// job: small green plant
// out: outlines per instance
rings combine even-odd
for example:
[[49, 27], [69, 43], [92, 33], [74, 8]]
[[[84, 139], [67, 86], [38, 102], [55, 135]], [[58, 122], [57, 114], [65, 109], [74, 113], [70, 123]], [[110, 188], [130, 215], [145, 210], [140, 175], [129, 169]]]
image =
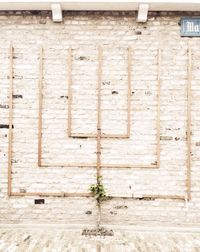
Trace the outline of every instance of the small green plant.
[[106, 198], [106, 192], [103, 185], [101, 181], [102, 179], [102, 177], [98, 177], [97, 180], [97, 184], [93, 184], [90, 186], [90, 190], [92, 193], [94, 197], [97, 201], [99, 203], [104, 199]]

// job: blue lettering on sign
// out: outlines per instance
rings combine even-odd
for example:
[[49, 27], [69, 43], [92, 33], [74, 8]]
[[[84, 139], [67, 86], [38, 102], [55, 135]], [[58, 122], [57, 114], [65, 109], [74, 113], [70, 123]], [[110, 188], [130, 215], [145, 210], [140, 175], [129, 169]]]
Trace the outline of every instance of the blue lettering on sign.
[[181, 36], [192, 37], [200, 37], [200, 18], [182, 18], [181, 21]]

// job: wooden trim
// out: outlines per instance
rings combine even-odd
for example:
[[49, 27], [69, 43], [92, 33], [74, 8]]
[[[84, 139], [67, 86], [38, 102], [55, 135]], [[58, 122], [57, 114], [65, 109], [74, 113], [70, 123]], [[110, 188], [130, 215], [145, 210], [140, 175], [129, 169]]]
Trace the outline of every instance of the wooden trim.
[[150, 200], [149, 201], [158, 199], [165, 200], [178, 200], [185, 201], [185, 197], [184, 196], [174, 195], [149, 195], [133, 196], [123, 196], [119, 195], [111, 196], [113, 195], [108, 195], [108, 197], [113, 198], [130, 199], [132, 199], [144, 201]]
[[[92, 197], [91, 193], [67, 193], [63, 192], [59, 193], [32, 192], [22, 193], [12, 192], [12, 132], [13, 110], [13, 47], [10, 45], [9, 56], [10, 61], [9, 66], [9, 130], [8, 157], [8, 195], [17, 197], [18, 196], [27, 196], [50, 197]], [[118, 164], [114, 165], [111, 164], [107, 165], [101, 164], [100, 154], [101, 148], [101, 137], [102, 139], [101, 130], [101, 88], [102, 66], [102, 48], [99, 48], [99, 58], [98, 81], [98, 117], [97, 128], [98, 132], [97, 143], [97, 153], [99, 157], [97, 160], [97, 164], [67, 164], [69, 165], [61, 164], [49, 165], [41, 164], [41, 167], [52, 167], [59, 166], [63, 167], [67, 166], [72, 167], [97, 167], [97, 175], [99, 170], [103, 167], [112, 168], [158, 168], [158, 165], [133, 165], [129, 164], [121, 165]], [[188, 51], [188, 78], [187, 95], [188, 99], [187, 106], [188, 115], [187, 126], [187, 145], [188, 149], [187, 172], [187, 199], [189, 200], [191, 197], [191, 89], [192, 73], [191, 75], [192, 67], [192, 63], [191, 48]], [[169, 195], [142, 195], [141, 197], [119, 196], [112, 196], [112, 195], [108, 197], [146, 200], [162, 199], [165, 200], [185, 200], [185, 196]], [[41, 136], [42, 130], [42, 91], [43, 69], [43, 50], [41, 47], [40, 52], [40, 58], [39, 81], [39, 132]], [[158, 84], [159, 87], [158, 92], [158, 96], [160, 96], [160, 84]], [[160, 83], [160, 76], [158, 72], [158, 83]], [[38, 149], [41, 148], [41, 140], [39, 145], [38, 143]], [[158, 98], [158, 107], [160, 107], [160, 100]], [[159, 109], [158, 118], [160, 114], [160, 108]], [[160, 56], [160, 50], [159, 53]]]
[[[67, 133], [68, 131], [68, 137], [79, 138], [97, 138], [98, 134], [90, 133], [72, 133], [72, 105], [71, 107], [72, 99], [72, 88], [71, 90], [72, 82], [72, 51], [70, 47], [68, 55], [68, 128]], [[131, 124], [130, 126], [131, 120], [131, 71], [131, 66], [132, 62], [131, 55], [131, 47], [128, 47], [127, 66], [127, 70], [128, 76], [127, 85], [128, 89], [127, 94], [127, 132], [124, 134], [109, 134], [101, 132], [101, 138], [105, 138], [126, 139], [130, 137], [130, 132]]]
[[[160, 168], [156, 165], [148, 165], [150, 164], [145, 165], [135, 164], [136, 165], [130, 164], [101, 164], [100, 167], [103, 168], [145, 168], [143, 169], [148, 168], [157, 169]], [[56, 167], [63, 168], [67, 168], [76, 167], [83, 168], [94, 167], [94, 168], [98, 165], [96, 164], [79, 164], [74, 163], [72, 164], [42, 164], [41, 167], [55, 168]]]
[[12, 130], [13, 118], [13, 47], [14, 46], [10, 45], [9, 54], [9, 124], [8, 143], [8, 196], [12, 195], [11, 194], [12, 188], [12, 144], [13, 134]]
[[147, 165], [143, 164], [102, 164], [101, 167], [104, 168], [148, 168], [157, 169], [160, 168], [156, 165], [146, 164]]
[[99, 45], [98, 52], [98, 75], [97, 92], [97, 167], [96, 171], [97, 175], [97, 183], [99, 184], [100, 182], [99, 177], [100, 177], [101, 159], [101, 92], [102, 74], [102, 57], [103, 51], [101, 47]]
[[[157, 133], [156, 139], [157, 143], [156, 150], [156, 160], [155, 164], [146, 164], [148, 165], [142, 164], [101, 164], [100, 167], [103, 168], [143, 168], [147, 168], [158, 169], [160, 166], [160, 80], [161, 58], [161, 49], [158, 49], [158, 58], [157, 62], [158, 68], [158, 75], [157, 79], [158, 83], [157, 104], [157, 117], [156, 121]], [[72, 81], [71, 77], [72, 63], [72, 52], [70, 47], [68, 55], [68, 68], [69, 70], [68, 74], [69, 78], [68, 83], [68, 97], [69, 101], [68, 108], [68, 136], [76, 138], [94, 138], [94, 139], [98, 138], [98, 134], [76, 133], [71, 133], [71, 109], [72, 93], [71, 89]], [[128, 49], [127, 67], [128, 77], [128, 83], [127, 106], [127, 114], [128, 122], [130, 125], [131, 109], [131, 68], [132, 64], [131, 60], [132, 50], [130, 46]], [[95, 164], [79, 164], [73, 163], [75, 164], [41, 164], [40, 168], [41, 167], [59, 167], [57, 166], [66, 167], [95, 167]], [[105, 134], [101, 132], [101, 139], [107, 138], [122, 139], [130, 139], [130, 126], [127, 125], [127, 135], [115, 134]], [[98, 79], [98, 83], [102, 81]], [[99, 110], [98, 114], [101, 112]], [[100, 74], [98, 71], [98, 75]], [[99, 99], [102, 97], [98, 98]], [[98, 111], [98, 106], [97, 109]]]
[[188, 48], [188, 74], [187, 93], [187, 176], [186, 180], [187, 196], [187, 200], [191, 200], [191, 94], [192, 76], [192, 55], [190, 45]]
[[72, 119], [71, 121], [72, 113], [71, 114], [72, 107], [72, 88], [71, 90], [72, 82], [72, 50], [70, 47], [68, 50], [68, 127], [67, 131], [68, 133], [68, 137], [71, 137], [72, 135]]
[[[158, 49], [157, 64], [157, 75], [158, 73], [157, 80], [158, 85], [157, 92], [157, 109], [156, 128], [157, 128], [156, 141], [157, 145], [156, 146], [156, 159], [157, 159], [154, 166], [154, 163], [153, 165], [149, 164], [150, 165], [138, 164], [121, 164], [123, 165], [117, 164], [102, 164], [101, 167], [114, 168], [149, 168], [156, 169], [160, 167], [160, 105], [161, 103], [160, 98], [161, 82], [160, 77], [161, 79], [161, 49]], [[130, 61], [131, 55], [131, 50], [129, 46], [129, 57], [128, 55], [129, 61], [129, 71], [128, 69], [129, 74], [127, 75], [130, 75], [131, 63], [131, 59]], [[131, 87], [130, 82], [131, 84], [130, 76], [129, 79], [129, 92], [131, 95]]]
[[132, 59], [132, 50], [130, 46], [129, 45], [128, 49], [127, 68], [128, 78], [128, 82], [127, 99], [127, 135], [130, 139], [131, 125], [131, 75]]
[[90, 197], [93, 195], [90, 193], [64, 193], [66, 192], [60, 193], [53, 193], [37, 192], [29, 192], [23, 193], [13, 192], [12, 191], [11, 196], [30, 196], [47, 197]]
[[53, 164], [42, 164], [41, 167], [55, 168], [56, 167], [63, 168], [67, 167], [68, 168], [74, 167], [85, 168], [92, 167], [96, 168], [96, 163], [94, 164], [83, 164], [79, 163], [75, 164], [77, 163], [69, 164], [71, 163], [67, 164], [60, 164], [57, 163]]
[[[12, 132], [13, 114], [13, 48], [11, 44], [9, 51], [9, 131], [8, 140], [9, 138], [8, 147], [8, 196], [42, 196], [46, 197], [50, 196], [55, 197], [88, 197], [92, 196], [91, 193], [65, 193], [67, 192], [59, 193], [54, 193], [34, 192], [20, 193], [12, 192], [12, 140], [13, 136]], [[43, 48], [40, 48], [39, 79], [38, 88], [39, 86], [39, 102], [38, 123], [38, 166], [42, 167], [41, 161], [42, 147], [42, 100], [43, 96], [42, 92], [43, 72]], [[84, 166], [85, 168], [85, 163]]]
[[158, 71], [157, 79], [158, 83], [157, 98], [157, 114], [156, 125], [157, 131], [156, 140], [157, 144], [156, 148], [157, 158], [157, 164], [159, 168], [160, 166], [160, 103], [161, 105], [160, 97], [161, 81], [161, 53], [162, 53], [161, 49], [158, 49], [158, 64], [157, 62], [158, 67], [157, 71]]
[[[100, 244], [96, 244], [96, 252], [102, 252], [101, 248], [102, 248]], [[109, 249], [109, 251], [110, 251], [110, 250]]]
[[[81, 133], [72, 133], [70, 136], [70, 137], [75, 138], [95, 138], [95, 139], [97, 138], [97, 134], [93, 134]], [[128, 139], [129, 137], [128, 135], [118, 134], [106, 134], [102, 133], [101, 136], [101, 138], [112, 138], [117, 139], [115, 138], [119, 139], [117, 138], [122, 139]]]
[[[29, 196], [36, 197], [34, 196], [41, 197], [93, 197], [91, 193], [68, 193], [62, 192], [64, 193], [54, 193], [36, 192], [28, 192], [24, 193], [12, 192], [10, 196], [15, 197]], [[125, 196], [117, 195], [111, 196], [113, 195], [108, 195], [108, 198], [113, 198], [118, 199], [116, 198], [125, 199], [129, 199], [145, 201], [149, 200], [149, 201], [158, 199], [165, 200], [178, 200], [185, 201], [185, 197], [184, 196], [172, 195], [150, 195], [132, 196]]]
[[[84, 167], [96, 167], [96, 164], [49, 164], [43, 164], [42, 161], [42, 114], [43, 94], [43, 57], [44, 51], [42, 47], [40, 48], [39, 67], [39, 80], [38, 85], [39, 93], [38, 97], [39, 101], [38, 120], [38, 167]], [[68, 73], [69, 79], [69, 83], [68, 87], [69, 87], [68, 94], [69, 100], [68, 111], [68, 123], [70, 127], [71, 125], [71, 113], [69, 113], [70, 110], [71, 112], [71, 87], [72, 79], [71, 81], [72, 58], [72, 54], [71, 47], [69, 50], [68, 59], [69, 75]], [[71, 134], [71, 129], [69, 126], [68, 129], [69, 134]]]
[[118, 134], [106, 134], [102, 133], [101, 136], [101, 138], [109, 138], [113, 139], [111, 138], [118, 139], [128, 139], [131, 137], [127, 134], [128, 135]]
[[97, 138], [97, 134], [93, 134], [87, 133], [89, 134], [85, 133], [71, 133], [70, 136], [68, 134], [69, 137], [76, 138], [92, 138], [96, 139]]
[[42, 112], [43, 96], [42, 92], [43, 88], [43, 49], [41, 46], [40, 50], [39, 59], [39, 73], [38, 90], [39, 91], [38, 98], [39, 103], [38, 118], [38, 166], [41, 167], [42, 165], [42, 131]]
[[185, 196], [171, 195], [145, 195], [143, 196], [145, 200], [145, 198], [160, 199], [169, 199], [176, 200], [174, 199], [180, 200], [184, 200], [185, 202]]

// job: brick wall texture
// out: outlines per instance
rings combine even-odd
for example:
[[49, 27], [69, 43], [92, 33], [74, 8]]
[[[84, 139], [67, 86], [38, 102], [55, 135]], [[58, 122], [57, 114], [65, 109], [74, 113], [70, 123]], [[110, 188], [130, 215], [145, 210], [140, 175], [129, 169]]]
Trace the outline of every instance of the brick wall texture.
[[[163, 225], [200, 224], [200, 129], [200, 107], [199, 103], [200, 93], [199, 79], [200, 73], [200, 61], [199, 38], [180, 38], [180, 20], [182, 16], [195, 16], [199, 13], [179, 13], [155, 12], [149, 13], [148, 23], [136, 23], [137, 14], [133, 12], [64, 12], [63, 23], [53, 23], [50, 12], [0, 12], [0, 223], [51, 223], [74, 224], [94, 224], [96, 220], [96, 203], [93, 198], [65, 197], [43, 197], [46, 204], [34, 205], [34, 200], [42, 197], [36, 196], [8, 196], [7, 190], [8, 180], [9, 68], [9, 48], [11, 43], [14, 49], [13, 60], [13, 113], [12, 166], [12, 192], [75, 193], [88, 193], [90, 185], [96, 181], [96, 167], [87, 167], [87, 164], [95, 164], [97, 159], [96, 138], [72, 138], [68, 136], [68, 112], [69, 48], [72, 48], [72, 82], [71, 121], [73, 134], [97, 134], [97, 118], [98, 47], [101, 46], [103, 50], [101, 92], [101, 129], [103, 134], [126, 134], [127, 124], [127, 95], [131, 96], [130, 109], [130, 139], [105, 138], [101, 140], [101, 161], [105, 166], [100, 170], [107, 194], [116, 197], [102, 203], [102, 224], [121, 225], [159, 223]], [[178, 199], [144, 199], [142, 195], [174, 195], [187, 197], [187, 119], [188, 52], [188, 43], [192, 50], [191, 129], [191, 198], [189, 202]], [[39, 54], [41, 45], [44, 53], [43, 58], [44, 72], [43, 76], [42, 133], [42, 163], [51, 165], [51, 167], [38, 167], [38, 104]], [[158, 51], [161, 47], [160, 84], [160, 164], [159, 169], [145, 168], [121, 168], [126, 164], [140, 164], [144, 166], [157, 162], [157, 138], [158, 126], [157, 122], [158, 74]], [[131, 90], [128, 94], [128, 77], [127, 68], [129, 47], [131, 47]], [[86, 167], [62, 167], [61, 164], [74, 164], [86, 164]], [[108, 168], [109, 164], [116, 164], [116, 168]], [[120, 198], [134, 196], [135, 198]]]

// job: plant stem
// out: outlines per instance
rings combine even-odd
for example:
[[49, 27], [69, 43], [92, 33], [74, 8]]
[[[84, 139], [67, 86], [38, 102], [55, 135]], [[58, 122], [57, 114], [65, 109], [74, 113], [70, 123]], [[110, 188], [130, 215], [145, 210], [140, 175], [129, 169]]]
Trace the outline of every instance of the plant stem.
[[97, 201], [97, 211], [98, 209], [97, 218], [97, 229], [100, 229], [101, 219], [101, 203]]

